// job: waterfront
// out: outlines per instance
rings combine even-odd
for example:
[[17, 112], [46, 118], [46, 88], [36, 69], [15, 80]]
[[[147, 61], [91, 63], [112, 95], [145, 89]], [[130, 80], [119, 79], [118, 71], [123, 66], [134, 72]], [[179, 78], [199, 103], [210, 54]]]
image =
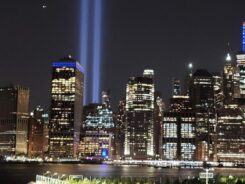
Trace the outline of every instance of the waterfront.
[[[160, 177], [179, 178], [196, 177], [201, 170], [199, 169], [169, 169], [165, 168], [163, 169], [151, 167], [141, 166], [126, 166], [100, 165], [78, 164], [1, 164], [0, 169], [0, 183], [3, 184], [7, 183], [8, 184], [25, 184], [31, 181], [34, 181], [36, 174], [42, 174], [49, 170], [51, 173], [68, 174], [81, 175], [89, 177], [89, 176], [94, 177], [132, 177]], [[214, 174], [229, 175], [245, 175], [245, 169], [240, 168], [236, 169], [228, 168], [218, 168], [214, 170]]]

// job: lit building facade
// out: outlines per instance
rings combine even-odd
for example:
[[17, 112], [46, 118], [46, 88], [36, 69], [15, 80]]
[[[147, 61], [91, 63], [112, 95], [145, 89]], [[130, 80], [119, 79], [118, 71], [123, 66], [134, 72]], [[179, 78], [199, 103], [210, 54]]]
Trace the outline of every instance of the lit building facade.
[[98, 104], [89, 104], [89, 105], [84, 107], [84, 117], [85, 117], [83, 125], [86, 130], [95, 129], [101, 129], [108, 130], [114, 127], [114, 123], [113, 114], [112, 110], [108, 108], [107, 107], [106, 105]]
[[155, 89], [153, 81], [154, 71], [149, 69], [144, 70], [143, 77], [131, 77], [128, 82], [126, 92], [126, 98], [125, 129], [124, 156], [129, 159], [143, 159], [152, 158], [154, 155], [154, 135], [153, 137], [154, 129], [154, 93]]
[[9, 155], [22, 154], [27, 155], [27, 141], [28, 135], [29, 103], [29, 89], [23, 86], [15, 85], [17, 86], [1, 87], [0, 90], [0, 140], [1, 144], [0, 147], [0, 155]]
[[193, 109], [191, 108], [189, 96], [186, 96], [182, 95], [180, 96], [173, 96], [170, 100], [170, 107], [169, 111], [174, 112], [179, 112], [183, 110], [189, 110]]
[[241, 108], [240, 108], [236, 105], [227, 105], [219, 111], [218, 116], [218, 121], [216, 131], [217, 129], [216, 148], [216, 158], [214, 158], [218, 161], [224, 162], [228, 162], [245, 163], [245, 127], [244, 116]]
[[115, 141], [116, 157], [119, 159], [123, 157], [124, 149], [125, 133], [124, 135], [125, 127], [125, 119], [126, 107], [126, 103], [125, 99], [121, 99], [119, 102], [118, 107], [118, 111], [116, 116], [115, 133]]
[[86, 106], [84, 106], [83, 113], [83, 124], [80, 137], [81, 140], [79, 146], [79, 156], [84, 159], [87, 159], [88, 156], [94, 159], [111, 159], [115, 154], [115, 118], [113, 113], [110, 107], [110, 96], [108, 91], [102, 91], [102, 104], [93, 103]]
[[235, 95], [235, 91], [239, 91], [234, 89], [239, 88], [238, 82], [239, 81], [235, 80], [236, 68], [235, 64], [232, 62], [232, 58], [231, 58], [230, 54], [227, 54], [225, 61], [225, 63], [223, 73], [223, 88], [224, 100], [224, 104], [227, 104], [234, 103], [234, 98], [239, 96], [237, 95]]
[[154, 97], [154, 147], [155, 159], [162, 158], [162, 151], [161, 147], [162, 143], [162, 133], [161, 129], [163, 124], [163, 113], [165, 109], [165, 105], [163, 101], [162, 95], [158, 92], [155, 92]]
[[81, 158], [85, 158], [89, 157], [95, 159], [106, 159], [111, 158], [112, 152], [111, 148], [112, 146], [112, 137], [113, 137], [112, 133], [109, 133], [105, 131], [100, 130], [98, 131], [86, 131], [86, 132], [85, 136], [81, 139], [79, 146], [79, 157]]
[[179, 79], [175, 79], [175, 77], [172, 82], [172, 95], [175, 96], [180, 96], [181, 94], [181, 83]]
[[111, 109], [110, 98], [111, 98], [110, 95], [110, 90], [106, 90], [102, 91], [102, 104], [106, 106], [106, 108]]
[[[193, 109], [196, 114], [196, 130], [197, 146], [198, 152], [206, 152], [204, 156], [196, 158], [199, 160], [212, 160], [214, 152], [213, 151], [214, 147], [214, 143], [213, 139], [216, 123], [215, 103], [214, 94], [214, 87], [213, 76], [206, 70], [202, 69], [198, 69], [193, 75], [191, 80], [190, 87], [190, 99], [191, 105]], [[206, 147], [207, 147], [206, 151], [202, 150], [202, 149]], [[202, 145], [206, 144], [206, 146]]]
[[243, 22], [242, 31], [242, 50], [241, 52], [237, 54], [237, 68], [236, 79], [238, 80], [239, 86], [239, 92], [237, 92], [237, 96], [240, 98], [245, 98], [245, 40], [244, 42], [245, 38], [245, 22]]
[[28, 156], [31, 157], [43, 157], [44, 155], [48, 150], [47, 151], [48, 143], [48, 134], [47, 130], [48, 126], [48, 114], [44, 112], [44, 110], [39, 106], [34, 109], [30, 116], [28, 128]]
[[213, 84], [214, 98], [214, 109], [217, 110], [223, 107], [224, 98], [223, 89], [223, 80], [222, 75], [221, 75], [218, 73], [213, 73], [212, 76], [213, 80]]
[[52, 63], [52, 76], [51, 99], [51, 107], [49, 133], [49, 156], [56, 158], [72, 158], [77, 156], [78, 144], [79, 144], [80, 130], [82, 118], [83, 91], [84, 75], [84, 71], [81, 65], [75, 60], [70, 57], [59, 59], [61, 60]]
[[186, 111], [181, 111], [183, 112], [164, 112], [163, 118], [162, 135], [162, 147], [161, 145], [162, 153], [162, 159], [167, 160], [196, 160], [196, 122], [195, 113]]

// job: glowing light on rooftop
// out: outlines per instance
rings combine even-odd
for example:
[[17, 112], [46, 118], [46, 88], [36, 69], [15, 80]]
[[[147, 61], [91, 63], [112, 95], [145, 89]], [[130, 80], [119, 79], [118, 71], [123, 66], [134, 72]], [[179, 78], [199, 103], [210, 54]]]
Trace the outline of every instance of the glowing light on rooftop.
[[231, 61], [231, 57], [229, 53], [227, 53], [226, 60], [227, 61]]

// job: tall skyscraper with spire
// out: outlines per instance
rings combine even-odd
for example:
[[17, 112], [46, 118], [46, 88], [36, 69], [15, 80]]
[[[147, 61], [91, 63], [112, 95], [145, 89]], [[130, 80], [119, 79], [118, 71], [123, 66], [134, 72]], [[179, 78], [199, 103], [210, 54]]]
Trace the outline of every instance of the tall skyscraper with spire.
[[228, 53], [225, 60], [225, 63], [223, 71], [223, 88], [224, 100], [224, 104], [229, 104], [234, 102], [235, 90], [236, 86], [238, 86], [236, 81], [235, 79], [236, 67], [234, 63], [233, 64], [232, 59], [229, 53]]
[[51, 104], [51, 109], [49, 131], [49, 155], [54, 158], [72, 158], [77, 156], [77, 152], [79, 141], [82, 114], [83, 94], [84, 71], [81, 65], [75, 60], [69, 56], [52, 63], [52, 71]]

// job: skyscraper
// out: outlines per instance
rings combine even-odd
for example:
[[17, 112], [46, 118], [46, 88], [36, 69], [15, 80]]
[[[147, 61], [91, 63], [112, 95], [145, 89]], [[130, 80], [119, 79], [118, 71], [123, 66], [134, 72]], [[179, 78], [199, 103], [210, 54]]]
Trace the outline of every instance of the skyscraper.
[[221, 74], [217, 73], [212, 73], [213, 84], [214, 98], [214, 106], [215, 110], [217, 110], [223, 107], [224, 98], [223, 89], [223, 79]]
[[114, 116], [112, 111], [110, 108], [110, 100], [108, 92], [102, 92], [102, 100], [103, 104], [92, 103], [85, 106], [83, 110], [83, 125], [80, 138], [81, 138], [79, 149], [79, 154], [81, 158], [93, 157], [95, 159], [101, 159], [112, 158], [115, 149], [114, 142]]
[[237, 96], [240, 98], [245, 98], [245, 22], [243, 22], [242, 31], [242, 51], [237, 54], [237, 71], [236, 75], [239, 83], [239, 91]]
[[[223, 88], [224, 100], [224, 104], [227, 104], [234, 103], [235, 92], [235, 88], [240, 86], [236, 84], [239, 82], [236, 79], [235, 81], [236, 68], [235, 64], [232, 61], [232, 59], [229, 53], [228, 53], [225, 60], [225, 63], [223, 71]], [[236, 91], [238, 91], [237, 89]]]
[[184, 111], [176, 112], [164, 112], [163, 119], [163, 125], [161, 130], [162, 132], [162, 146], [161, 146], [163, 154], [162, 153], [162, 158], [165, 160], [195, 160], [196, 158], [196, 122], [195, 113], [188, 110], [182, 110]]
[[215, 151], [216, 155], [215, 159], [218, 161], [224, 161], [240, 163], [244, 163], [245, 159], [245, 133], [244, 135], [245, 130], [244, 115], [242, 109], [236, 105], [232, 104], [233, 105], [226, 105], [221, 109], [218, 112], [218, 120], [216, 130], [217, 131], [216, 136], [216, 146]]
[[26, 154], [27, 154], [27, 135], [28, 131], [29, 105], [29, 89], [23, 86], [15, 85], [17, 86], [1, 87], [0, 90], [0, 143], [1, 141], [0, 150], [0, 154], [3, 155]]
[[125, 122], [126, 102], [125, 98], [124, 98], [120, 100], [118, 105], [118, 109], [116, 121], [115, 128], [115, 136], [116, 156], [119, 158], [123, 156], [124, 145], [125, 137], [124, 130], [125, 132]]
[[175, 96], [180, 96], [181, 94], [181, 84], [179, 79], [174, 78], [172, 82], [172, 95]]
[[154, 156], [154, 135], [153, 137], [154, 127], [154, 93], [155, 89], [153, 81], [154, 71], [150, 69], [145, 69], [142, 77], [131, 77], [128, 82], [126, 92], [126, 114], [125, 119], [126, 117], [125, 130], [125, 137], [124, 156], [128, 158], [135, 159], [146, 159]]
[[[206, 153], [204, 154], [199, 154], [198, 160], [210, 159], [213, 155], [213, 139], [214, 130], [216, 123], [216, 119], [214, 107], [215, 103], [214, 96], [214, 86], [213, 77], [207, 70], [199, 69], [193, 74], [190, 85], [190, 100], [192, 107], [196, 114], [196, 122], [197, 120], [196, 129], [196, 133], [198, 148], [197, 147], [198, 153]], [[205, 150], [202, 149], [205, 148]]]
[[[173, 93], [173, 95], [170, 99], [170, 103], [169, 110], [163, 113], [163, 122], [161, 128], [161, 133], [162, 137], [161, 141], [162, 159], [173, 160], [196, 160], [196, 121], [195, 114], [192, 107], [191, 108], [189, 96], [185, 96], [178, 93]], [[180, 82], [178, 82], [178, 87], [180, 90]]]
[[109, 109], [111, 108], [110, 99], [111, 98], [110, 95], [110, 90], [106, 90], [102, 91], [102, 104], [106, 106], [106, 108], [110, 108]]
[[47, 119], [48, 119], [47, 115], [44, 111], [40, 106], [37, 106], [31, 114], [29, 119], [28, 132], [28, 156], [31, 157], [36, 157], [38, 156], [43, 157], [45, 152], [47, 151], [46, 149], [48, 142], [48, 134], [47, 129], [48, 123]]
[[163, 113], [165, 109], [165, 104], [164, 104], [162, 96], [160, 92], [155, 92], [154, 97], [154, 152], [156, 157], [155, 157], [156, 159], [161, 158], [162, 154], [161, 146], [162, 144], [162, 134], [161, 129], [163, 122]]
[[77, 156], [77, 152], [79, 141], [82, 114], [83, 94], [84, 71], [81, 65], [75, 60], [68, 56], [52, 63], [52, 76], [51, 99], [51, 108], [49, 132], [49, 153], [51, 157], [56, 158], [71, 158]]

